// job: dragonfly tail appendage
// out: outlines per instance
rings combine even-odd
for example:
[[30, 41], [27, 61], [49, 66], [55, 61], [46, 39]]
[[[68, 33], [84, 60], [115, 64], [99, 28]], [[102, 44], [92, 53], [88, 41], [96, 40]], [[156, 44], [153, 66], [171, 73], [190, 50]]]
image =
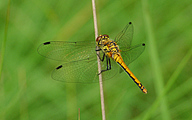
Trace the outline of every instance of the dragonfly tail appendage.
[[114, 59], [126, 72], [132, 79], [142, 91], [143, 93], [147, 94], [147, 90], [135, 76], [126, 65], [123, 60], [121, 56], [120, 55], [116, 55], [118, 56], [114, 57]]

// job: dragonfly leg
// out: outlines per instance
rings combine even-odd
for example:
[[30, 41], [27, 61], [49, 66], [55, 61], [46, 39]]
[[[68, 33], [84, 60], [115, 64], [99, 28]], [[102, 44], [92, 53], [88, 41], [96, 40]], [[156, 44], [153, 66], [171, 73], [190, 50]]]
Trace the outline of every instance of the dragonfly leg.
[[[102, 70], [101, 71], [98, 75], [102, 73], [103, 72], [110, 70], [111, 70], [111, 64], [110, 57], [109, 59], [106, 55], [107, 68], [108, 69]], [[103, 58], [104, 60], [104, 55]]]
[[111, 68], [111, 63], [110, 58], [106, 57], [107, 61], [107, 70], [110, 70]]
[[95, 51], [101, 51], [102, 49], [101, 48], [97, 49], [96, 47]]
[[[103, 54], [102, 60], [100, 55], [96, 53], [100, 60], [101, 61], [103, 62], [104, 60], [105, 54]], [[98, 48], [100, 49], [96, 49], [95, 51], [101, 51], [103, 49]]]
[[102, 59], [101, 57], [98, 53], [97, 56], [99, 57], [100, 61], [102, 61], [103, 63], [105, 55], [104, 53]]

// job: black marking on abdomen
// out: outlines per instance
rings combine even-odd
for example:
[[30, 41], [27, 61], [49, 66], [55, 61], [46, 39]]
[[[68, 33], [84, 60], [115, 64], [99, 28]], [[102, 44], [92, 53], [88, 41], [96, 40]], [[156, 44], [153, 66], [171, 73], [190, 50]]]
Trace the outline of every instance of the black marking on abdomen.
[[126, 72], [137, 85], [138, 85], [138, 84], [135, 80], [126, 69], [127, 68], [125, 68], [118, 62], [117, 62]]
[[117, 62], [124, 70], [124, 72], [125, 70], [127, 74], [128, 73], [129, 76], [133, 79], [135, 79], [127, 72], [126, 67], [125, 69], [119, 62]]
[[136, 82], [136, 79], [132, 77], [128, 71], [118, 62], [117, 62], [126, 72], [137, 85], [142, 91], [142, 92], [146, 93], [143, 91], [145, 88], [141, 83], [142, 82]]

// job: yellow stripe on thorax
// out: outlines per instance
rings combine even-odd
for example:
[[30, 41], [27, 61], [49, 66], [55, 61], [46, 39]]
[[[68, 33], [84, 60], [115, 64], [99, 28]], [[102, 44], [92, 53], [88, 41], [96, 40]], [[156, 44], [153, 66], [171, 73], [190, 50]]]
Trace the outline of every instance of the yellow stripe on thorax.
[[113, 59], [123, 68], [132, 79], [137, 85], [144, 93], [147, 93], [147, 91], [143, 85], [141, 83], [130, 70], [124, 62], [120, 54], [118, 53], [113, 55]]

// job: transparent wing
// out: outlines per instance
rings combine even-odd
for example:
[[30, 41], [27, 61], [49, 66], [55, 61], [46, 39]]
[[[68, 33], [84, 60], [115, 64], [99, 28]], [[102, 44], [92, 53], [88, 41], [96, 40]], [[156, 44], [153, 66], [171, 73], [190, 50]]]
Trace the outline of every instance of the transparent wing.
[[51, 42], [46, 42], [40, 45], [38, 49], [38, 53], [41, 55], [50, 59], [56, 60], [60, 60], [66, 62], [82, 60], [89, 59], [89, 60], [95, 56], [96, 56], [96, 52], [95, 51], [96, 45], [94, 41], [83, 41], [75, 42], [57, 41], [49, 41]]
[[127, 65], [128, 65], [140, 56], [143, 52], [145, 48], [145, 44], [143, 43], [141, 44], [140, 44], [133, 46], [129, 47], [125, 47], [121, 49], [121, 55], [123, 59], [126, 64]]
[[[38, 53], [43, 56], [54, 60], [60, 60], [65, 62], [65, 63], [57, 67], [52, 73], [52, 78], [56, 80], [65, 82], [74, 83], [89, 83], [98, 82], [98, 70], [97, 57], [96, 53], [95, 48], [96, 47], [95, 42], [84, 41], [78, 42], [55, 41], [50, 41], [52, 42], [46, 42], [40, 45], [38, 49]], [[113, 61], [111, 59], [111, 65], [112, 69], [104, 72], [102, 72], [103, 78], [103, 80], [106, 80], [112, 78], [117, 72], [116, 68], [117, 64]], [[101, 63], [102, 70], [106, 69], [107, 68], [106, 59]], [[102, 51], [100, 51], [100, 55], [102, 58], [103, 54]]]
[[[91, 60], [86, 60], [71, 62], [63, 64], [57, 67], [52, 73], [52, 78], [56, 80], [65, 82], [74, 83], [90, 83], [99, 82], [98, 73], [98, 66], [96, 58], [97, 57], [95, 54], [95, 58]], [[112, 62], [111, 68], [112, 66], [112, 69], [107, 71], [102, 72], [103, 80], [106, 80], [111, 78], [116, 75], [117, 71], [116, 67], [117, 65], [114, 61], [110, 61]], [[104, 60], [101, 64], [102, 70], [105, 69], [106, 69], [106, 61]]]
[[[126, 65], [129, 65], [131, 63], [140, 56], [143, 52], [145, 48], [145, 44], [143, 43], [144, 44], [139, 44], [134, 46], [130, 45], [132, 44], [133, 34], [133, 25], [130, 21], [129, 24], [127, 24], [125, 28], [117, 35], [114, 41], [118, 44], [121, 51], [121, 55]], [[120, 72], [122, 72], [122, 69], [120, 69]]]
[[114, 41], [118, 44], [120, 48], [126, 47], [130, 47], [132, 42], [133, 36], [133, 26], [131, 22], [130, 23], [126, 25], [126, 26], [116, 37]]
[[66, 63], [59, 66], [52, 72], [52, 78], [55, 80], [66, 82], [73, 83], [88, 83], [97, 82], [98, 80], [98, 72], [97, 61], [95, 60], [90, 61], [86, 60], [82, 60], [84, 61], [78, 61]]

